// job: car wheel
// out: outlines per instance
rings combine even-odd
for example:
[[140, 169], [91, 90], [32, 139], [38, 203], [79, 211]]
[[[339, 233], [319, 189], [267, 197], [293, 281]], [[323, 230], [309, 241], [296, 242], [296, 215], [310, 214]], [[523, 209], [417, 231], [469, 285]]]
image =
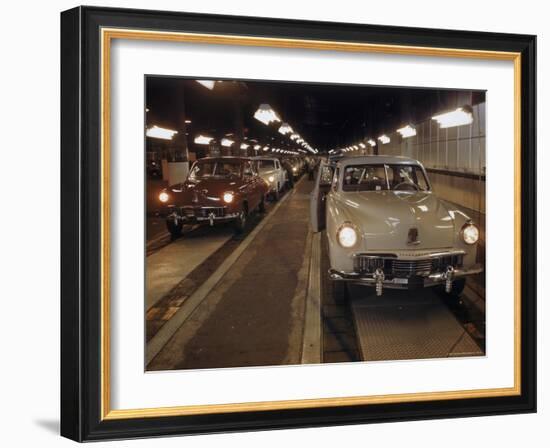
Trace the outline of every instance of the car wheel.
[[243, 206], [243, 207], [239, 213], [239, 215], [234, 224], [234, 226], [236, 233], [240, 234], [241, 233], [245, 230], [247, 222], [247, 211], [245, 206]]
[[262, 196], [261, 200], [258, 206], [258, 209], [259, 213], [265, 213], [266, 210], [265, 205], [265, 196]]
[[336, 304], [343, 305], [347, 303], [349, 299], [349, 295], [348, 286], [346, 282], [342, 281], [332, 281], [331, 284], [332, 295], [333, 299]]
[[174, 240], [180, 237], [182, 233], [182, 225], [181, 223], [177, 223], [177, 224], [173, 221], [167, 221], [166, 224], [172, 240]]
[[275, 191], [274, 191], [272, 195], [273, 201], [277, 202], [279, 200], [280, 196], [280, 189], [278, 183]]

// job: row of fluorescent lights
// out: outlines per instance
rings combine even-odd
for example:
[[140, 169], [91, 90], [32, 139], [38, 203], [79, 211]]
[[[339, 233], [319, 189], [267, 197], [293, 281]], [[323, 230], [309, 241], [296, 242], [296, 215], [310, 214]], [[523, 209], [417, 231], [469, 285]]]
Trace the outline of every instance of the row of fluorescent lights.
[[[256, 151], [263, 150], [264, 152], [271, 151], [276, 153], [285, 154], [291, 154], [298, 155], [300, 150], [289, 150], [273, 147], [271, 147], [268, 145], [263, 146], [259, 144], [255, 144], [252, 148]], [[194, 138], [194, 143], [202, 145], [208, 145], [215, 139], [201, 134]], [[220, 144], [224, 147], [230, 147], [234, 145], [235, 141], [227, 137], [221, 138]], [[242, 142], [239, 149], [244, 150], [248, 149], [251, 145], [250, 143]]]
[[[471, 124], [473, 121], [473, 114], [463, 108], [457, 108], [456, 110], [433, 116], [432, 119], [437, 121], [441, 129]], [[403, 138], [409, 138], [417, 135], [416, 128], [409, 124], [408, 124], [403, 127], [396, 130]], [[357, 145], [353, 145], [343, 148], [330, 150], [329, 153], [332, 154], [338, 152], [348, 152], [358, 150], [359, 147], [364, 148], [366, 147], [362, 142]], [[381, 144], [388, 144], [392, 140], [385, 134], [383, 134], [377, 138]], [[370, 138], [367, 142], [371, 147], [376, 146], [376, 142]]]
[[[147, 137], [168, 140], [172, 140], [174, 136], [178, 133], [177, 131], [161, 127], [154, 125], [146, 130]], [[301, 149], [293, 150], [288, 150], [279, 148], [271, 147], [268, 145], [262, 146], [258, 144], [254, 144], [253, 149], [258, 152], [261, 148], [265, 152], [270, 151], [275, 153], [291, 155], [297, 155], [301, 153], [307, 152]], [[215, 139], [212, 137], [200, 134], [193, 139], [195, 144], [204, 145], [208, 145]], [[220, 144], [225, 147], [232, 147], [235, 141], [227, 137], [223, 137]], [[252, 146], [244, 141], [240, 146], [240, 150], [245, 150]]]
[[[154, 125], [146, 130], [146, 134], [148, 137], [167, 140], [172, 140], [174, 136], [178, 133], [177, 131], [161, 127]], [[277, 153], [286, 154], [299, 154], [299, 151], [306, 152], [302, 150], [289, 150], [278, 148], [271, 148], [267, 145], [262, 147], [261, 145], [257, 144], [252, 148], [256, 151], [263, 149], [263, 151], [268, 151], [270, 150]], [[200, 134], [194, 138], [194, 143], [202, 145], [209, 145], [214, 139], [211, 137]], [[223, 137], [220, 144], [225, 147], [232, 147], [235, 141], [227, 137]], [[245, 150], [251, 146], [249, 143], [243, 142], [240, 146], [240, 150]]]
[[318, 150], [314, 148], [297, 133], [293, 129], [288, 123], [282, 121], [278, 114], [273, 109], [268, 103], [262, 103], [258, 108], [254, 114], [254, 118], [266, 125], [273, 123], [281, 123], [278, 132], [286, 136], [288, 135], [293, 142], [302, 146], [309, 151], [313, 153], [318, 153]]
[[[269, 104], [261, 104], [257, 111], [255, 112], [254, 117], [258, 120], [267, 125], [268, 125], [272, 122], [281, 122], [280, 118]], [[286, 123], [282, 123], [278, 130], [282, 135], [292, 134], [290, 139], [293, 140], [292, 136], [296, 135], [300, 139], [295, 142], [302, 145], [303, 143], [305, 148], [315, 153], [318, 151], [315, 150], [297, 134], [295, 134], [291, 126]], [[263, 147], [257, 144], [252, 148], [256, 151], [262, 149], [266, 152], [270, 150], [273, 152], [285, 154], [298, 154], [303, 151], [299, 150], [289, 150], [278, 148], [271, 148], [267, 145]], [[207, 80], [197, 80], [198, 83], [210, 90], [214, 89], [216, 82], [221, 82], [223, 81]], [[210, 144], [213, 138], [201, 135], [200, 135], [195, 138], [194, 142], [197, 144]], [[228, 138], [223, 138], [220, 143], [225, 147], [231, 147], [235, 142]], [[240, 145], [240, 149], [247, 149], [250, 145], [244, 142]]]
[[[329, 151], [330, 154], [340, 151], [341, 152], [349, 152], [358, 150], [360, 148], [364, 149], [366, 146], [362, 141], [361, 143], [338, 149], [334, 149]], [[401, 134], [403, 138], [407, 138], [416, 135], [416, 129], [409, 125], [397, 130]], [[385, 134], [383, 134], [377, 138], [381, 144], [387, 144], [392, 140]], [[368, 139], [367, 142], [370, 147], [376, 147], [376, 142], [372, 139]]]
[[[473, 121], [472, 113], [462, 108], [457, 108], [456, 110], [436, 115], [431, 118], [437, 121], [442, 129], [471, 124]], [[258, 120], [267, 125], [273, 122], [281, 122], [281, 119], [268, 103], [260, 104], [260, 106], [253, 116]], [[278, 130], [282, 135], [286, 135], [290, 134], [290, 139], [296, 143], [300, 144], [313, 153], [318, 153], [317, 149], [312, 148], [299, 134], [295, 133], [291, 126], [287, 123], [283, 122]], [[164, 128], [155, 125], [145, 131], [148, 137], [171, 140], [177, 131]], [[409, 138], [417, 135], [416, 129], [412, 125], [409, 124], [396, 130], [404, 138]], [[329, 154], [337, 152], [346, 152], [355, 151], [366, 147], [364, 143], [360, 142], [359, 144], [353, 145], [343, 148], [329, 150]], [[209, 144], [214, 138], [200, 135], [193, 140], [197, 144]], [[198, 80], [199, 83], [210, 89], [213, 89], [215, 81]], [[221, 142], [221, 146], [228, 147], [233, 145], [234, 141], [224, 137]], [[383, 144], [388, 144], [391, 140], [385, 133], [377, 138]], [[371, 147], [376, 147], [376, 142], [372, 139], [368, 139], [367, 142]], [[297, 154], [296, 151], [280, 150], [276, 152], [285, 152], [291, 154]], [[246, 143], [242, 143], [240, 149], [246, 149], [250, 146]], [[191, 120], [185, 120], [186, 123], [191, 123]], [[264, 150], [266, 151], [270, 148], [266, 146]]]

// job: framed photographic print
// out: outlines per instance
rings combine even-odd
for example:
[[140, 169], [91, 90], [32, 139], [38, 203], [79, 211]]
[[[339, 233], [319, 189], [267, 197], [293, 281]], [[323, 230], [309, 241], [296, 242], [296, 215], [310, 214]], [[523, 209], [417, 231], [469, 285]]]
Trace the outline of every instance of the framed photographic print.
[[61, 433], [79, 441], [531, 412], [536, 410], [536, 325], [535, 36], [83, 7], [61, 14], [62, 322]]

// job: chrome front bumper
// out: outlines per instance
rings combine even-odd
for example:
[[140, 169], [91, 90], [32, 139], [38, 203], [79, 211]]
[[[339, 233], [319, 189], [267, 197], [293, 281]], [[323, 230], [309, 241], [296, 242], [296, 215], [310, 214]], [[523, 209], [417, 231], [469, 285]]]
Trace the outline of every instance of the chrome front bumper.
[[329, 269], [329, 278], [334, 281], [343, 281], [375, 287], [378, 296], [382, 294], [383, 288], [398, 289], [413, 289], [429, 287], [444, 284], [446, 292], [451, 292], [453, 283], [457, 279], [482, 272], [484, 268], [479, 263], [466, 267], [462, 266], [464, 252], [455, 251], [430, 254], [420, 257], [410, 257], [401, 258], [391, 254], [382, 255], [370, 254], [357, 254], [354, 258], [354, 269], [351, 273], [334, 269]]
[[[371, 274], [364, 274], [352, 272], [341, 272], [330, 268], [328, 272], [331, 280], [338, 281], [345, 281], [364, 284], [371, 286], [375, 286], [376, 282], [375, 273]], [[407, 289], [411, 286], [418, 286], [417, 281], [411, 281], [411, 278], [403, 277], [395, 277], [391, 279], [384, 279], [381, 284], [385, 287], [396, 289]], [[429, 287], [444, 283], [446, 280], [446, 272], [432, 273], [425, 277], [420, 277], [423, 281], [423, 287]], [[480, 273], [484, 270], [480, 264], [476, 264], [466, 269], [453, 269], [454, 278], [457, 278]], [[415, 276], [414, 280], [419, 278]]]
[[212, 227], [215, 223], [222, 222], [226, 222], [238, 219], [239, 213], [227, 213], [226, 207], [210, 207], [206, 206], [204, 207], [182, 207], [172, 208], [169, 212], [166, 220], [176, 223], [190, 224], [205, 223], [209, 223]]

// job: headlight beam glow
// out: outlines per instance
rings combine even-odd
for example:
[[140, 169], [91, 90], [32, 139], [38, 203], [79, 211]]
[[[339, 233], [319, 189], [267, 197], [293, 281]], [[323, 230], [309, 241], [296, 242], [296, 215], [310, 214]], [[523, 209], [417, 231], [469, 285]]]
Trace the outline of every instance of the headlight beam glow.
[[231, 192], [225, 192], [223, 196], [223, 198], [224, 202], [228, 203], [228, 204], [232, 202], [234, 198], [234, 194]]
[[163, 191], [159, 195], [159, 200], [164, 203], [168, 202], [169, 198], [169, 197], [168, 193]]
[[465, 243], [471, 245], [477, 243], [480, 235], [479, 230], [476, 225], [475, 225], [471, 223], [467, 223], [462, 227], [461, 234], [463, 239]]
[[347, 249], [355, 246], [358, 240], [358, 234], [353, 224], [348, 222], [344, 222], [336, 232], [337, 239], [339, 243], [342, 247]]

